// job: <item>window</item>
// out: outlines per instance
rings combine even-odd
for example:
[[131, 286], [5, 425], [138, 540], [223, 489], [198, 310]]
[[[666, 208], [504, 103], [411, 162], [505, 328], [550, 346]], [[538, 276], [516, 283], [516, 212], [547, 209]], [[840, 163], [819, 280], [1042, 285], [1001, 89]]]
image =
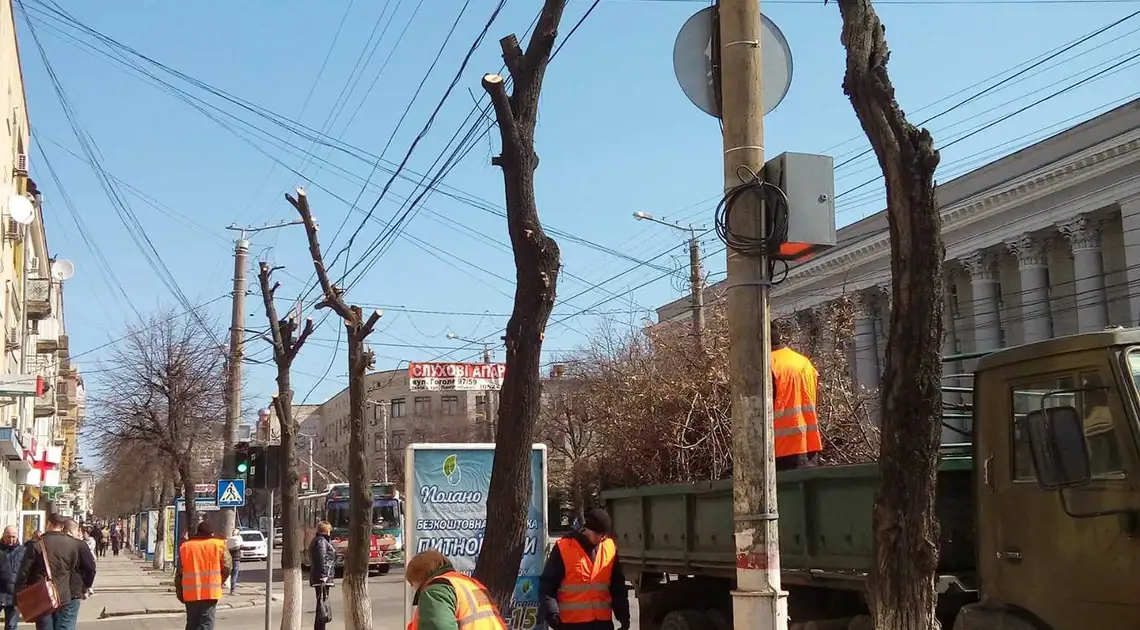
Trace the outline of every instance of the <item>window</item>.
[[384, 447], [383, 442], [383, 433], [376, 433], [374, 436], [374, 452], [382, 452]]
[[428, 396], [416, 396], [414, 399], [414, 414], [418, 416], [427, 415], [431, 415], [431, 398]]
[[400, 418], [405, 416], [405, 398], [395, 398], [390, 400], [390, 418]]
[[404, 431], [396, 431], [392, 433], [391, 440], [391, 449], [398, 449], [403, 448], [404, 444]]
[[441, 396], [441, 406], [442, 414], [448, 416], [458, 415], [459, 411], [459, 401], [458, 396], [454, 395]]
[[1029, 449], [1028, 437], [1022, 425], [1023, 420], [1030, 411], [1053, 406], [1072, 405], [1084, 419], [1085, 431], [1093, 477], [1119, 476], [1123, 471], [1110, 399], [1111, 388], [1105, 389], [1104, 380], [1098, 372], [1090, 371], [1079, 374], [1079, 379], [1074, 379], [1072, 375], [1064, 375], [1016, 386], [1013, 391], [1013, 463], [1014, 479], [1018, 481], [1034, 481], [1036, 477]]

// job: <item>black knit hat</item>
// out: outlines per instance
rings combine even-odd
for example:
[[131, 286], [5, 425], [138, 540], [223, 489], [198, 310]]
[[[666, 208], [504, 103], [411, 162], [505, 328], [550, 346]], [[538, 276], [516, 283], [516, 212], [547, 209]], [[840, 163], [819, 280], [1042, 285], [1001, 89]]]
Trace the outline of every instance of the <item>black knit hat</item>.
[[584, 527], [597, 533], [604, 535], [610, 533], [612, 525], [610, 516], [603, 508], [593, 508], [586, 512], [584, 519]]

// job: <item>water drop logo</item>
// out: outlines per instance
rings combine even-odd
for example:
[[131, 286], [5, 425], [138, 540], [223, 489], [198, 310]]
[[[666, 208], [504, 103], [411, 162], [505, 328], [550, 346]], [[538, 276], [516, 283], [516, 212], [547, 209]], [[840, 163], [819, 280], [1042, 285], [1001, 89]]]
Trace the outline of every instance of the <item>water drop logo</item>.
[[448, 485], [453, 486], [458, 486], [461, 482], [461, 470], [458, 463], [458, 459], [456, 454], [451, 454], [445, 458], [443, 462], [442, 471], [447, 481]]

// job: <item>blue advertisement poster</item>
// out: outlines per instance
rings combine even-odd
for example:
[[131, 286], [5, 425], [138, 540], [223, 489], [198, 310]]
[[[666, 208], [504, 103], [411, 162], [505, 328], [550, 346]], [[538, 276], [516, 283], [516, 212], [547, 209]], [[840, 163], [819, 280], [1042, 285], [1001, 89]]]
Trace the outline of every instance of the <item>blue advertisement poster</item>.
[[[473, 571], [482, 543], [486, 519], [486, 501], [493, 460], [493, 444], [415, 444], [408, 447], [407, 467], [410, 483], [407, 489], [408, 512], [406, 542], [407, 552], [412, 554], [429, 549], [437, 549], [450, 559], [457, 571], [469, 574]], [[539, 613], [538, 580], [543, 568], [547, 533], [546, 496], [546, 453], [544, 445], [536, 445], [532, 453], [532, 488], [524, 550], [517, 584], [509, 610], [500, 611], [511, 630], [533, 630], [544, 627]], [[408, 587], [407, 608], [409, 615], [413, 595]]]

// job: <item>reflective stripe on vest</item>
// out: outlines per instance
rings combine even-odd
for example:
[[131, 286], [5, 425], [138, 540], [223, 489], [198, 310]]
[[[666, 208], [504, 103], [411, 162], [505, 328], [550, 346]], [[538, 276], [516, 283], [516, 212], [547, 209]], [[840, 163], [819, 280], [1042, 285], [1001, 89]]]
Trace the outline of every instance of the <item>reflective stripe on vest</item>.
[[565, 573], [557, 594], [560, 617], [564, 623], [585, 623], [593, 621], [612, 621], [612, 612], [610, 586], [616, 550], [616, 546], [612, 540], [604, 539], [598, 544], [592, 561], [580, 543], [572, 537], [564, 537], [558, 541], [557, 548], [564, 565]]
[[181, 584], [184, 601], [190, 602], [195, 601], [218, 600], [222, 599], [223, 589], [222, 571], [223, 565], [222, 554], [225, 553], [224, 541], [212, 539], [190, 539], [180, 544], [179, 553], [182, 570]]
[[822, 451], [822, 442], [816, 412], [816, 401], [818, 378], [817, 370], [806, 357], [787, 347], [772, 351], [772, 369], [774, 389], [774, 406], [773, 425], [776, 458]]
[[[445, 582], [451, 585], [456, 595], [456, 618], [458, 630], [508, 630], [495, 605], [490, 599], [485, 587], [477, 580], [454, 571], [449, 571], [429, 581], [423, 588], [435, 583]], [[418, 630], [418, 605], [407, 628], [411, 630]]]

